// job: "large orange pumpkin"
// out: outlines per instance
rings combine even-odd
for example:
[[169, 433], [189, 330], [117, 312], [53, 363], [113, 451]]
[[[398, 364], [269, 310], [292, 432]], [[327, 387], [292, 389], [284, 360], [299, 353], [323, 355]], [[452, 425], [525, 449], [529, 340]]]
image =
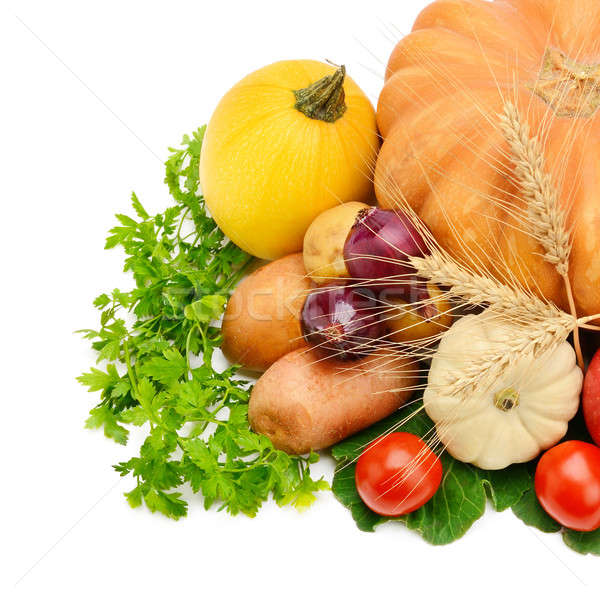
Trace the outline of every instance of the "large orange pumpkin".
[[416, 21], [412, 32], [399, 42], [390, 59], [378, 108], [378, 123], [384, 142], [376, 167], [375, 180], [378, 201], [385, 207], [395, 207], [403, 197], [418, 213], [443, 247], [477, 268], [510, 274], [563, 307], [567, 306], [563, 282], [553, 266], [543, 260], [543, 248], [529, 234], [520, 216], [523, 206], [508, 149], [498, 123], [505, 102], [512, 102], [543, 145], [547, 171], [551, 174], [574, 235], [569, 274], [579, 314], [600, 314], [600, 110], [600, 0], [439, 0], [425, 8]]

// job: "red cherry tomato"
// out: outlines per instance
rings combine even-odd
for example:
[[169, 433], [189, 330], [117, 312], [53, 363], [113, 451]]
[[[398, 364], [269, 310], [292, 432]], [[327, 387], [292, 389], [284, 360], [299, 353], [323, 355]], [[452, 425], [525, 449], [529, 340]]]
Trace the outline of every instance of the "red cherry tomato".
[[579, 531], [591, 531], [600, 527], [600, 448], [592, 444], [579, 441], [566, 441], [545, 452], [538, 464], [535, 476], [535, 488], [537, 497], [545, 511], [563, 526]]
[[600, 349], [595, 354], [589, 365], [584, 379], [582, 405], [587, 428], [592, 438], [596, 444], [600, 445]]
[[439, 459], [421, 438], [409, 433], [395, 432], [378, 438], [364, 451], [357, 461], [355, 479], [358, 492], [364, 503], [372, 510], [380, 515], [394, 517], [414, 511], [426, 503], [437, 491], [442, 479], [442, 466]]

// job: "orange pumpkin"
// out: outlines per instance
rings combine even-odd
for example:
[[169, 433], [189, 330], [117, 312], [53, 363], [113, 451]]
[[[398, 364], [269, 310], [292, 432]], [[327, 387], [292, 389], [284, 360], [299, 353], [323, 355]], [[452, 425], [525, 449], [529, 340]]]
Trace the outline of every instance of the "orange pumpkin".
[[600, 314], [600, 105], [600, 0], [439, 0], [425, 8], [416, 21], [412, 32], [398, 43], [389, 61], [385, 83], [378, 105], [378, 123], [384, 142], [376, 166], [375, 181], [378, 200], [383, 207], [395, 207], [402, 197], [417, 212], [443, 247], [475, 268], [514, 277], [566, 309], [567, 304], [563, 282], [553, 266], [542, 259], [543, 249], [528, 233], [521, 217], [523, 206], [508, 148], [498, 123], [505, 102], [512, 102], [543, 144], [546, 171], [550, 173], [574, 236], [569, 274], [579, 314]]

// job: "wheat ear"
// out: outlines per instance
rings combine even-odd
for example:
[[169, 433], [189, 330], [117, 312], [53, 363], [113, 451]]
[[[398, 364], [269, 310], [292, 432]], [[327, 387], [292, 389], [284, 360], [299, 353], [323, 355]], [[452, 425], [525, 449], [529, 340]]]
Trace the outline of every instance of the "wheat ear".
[[530, 126], [521, 120], [517, 108], [511, 103], [505, 103], [503, 112], [500, 116], [500, 127], [511, 151], [515, 177], [520, 187], [523, 197], [527, 202], [527, 210], [529, 226], [545, 251], [544, 259], [554, 265], [560, 275], [565, 277], [568, 273], [571, 238], [566, 226], [565, 214], [559, 203], [559, 195], [550, 175], [546, 170], [543, 149], [538, 137], [530, 135]]
[[[529, 124], [521, 120], [518, 110], [514, 104], [509, 102], [504, 104], [503, 113], [499, 115], [501, 129], [510, 149], [514, 166], [514, 173], [527, 206], [528, 224], [532, 232], [544, 249], [544, 259], [555, 266], [556, 270], [563, 279], [571, 313], [576, 319], [577, 313], [570, 281], [568, 276], [571, 247], [571, 237], [566, 225], [566, 214], [560, 205], [558, 191], [546, 169], [544, 154], [539, 138], [531, 135]], [[579, 366], [583, 368], [584, 361], [580, 343], [578, 326], [573, 331], [575, 349]]]
[[489, 385], [522, 356], [529, 354], [538, 357], [562, 343], [577, 326], [576, 317], [562, 311], [552, 303], [546, 302], [524, 290], [503, 284], [489, 277], [470, 272], [440, 250], [434, 250], [429, 256], [410, 259], [418, 275], [436, 284], [449, 288], [451, 294], [462, 299], [473, 305], [484, 305], [492, 312], [511, 322], [517, 333], [505, 342], [496, 342], [492, 350], [469, 362], [462, 372], [461, 377], [449, 382], [445, 391], [450, 395], [464, 396], [475, 389]]
[[433, 283], [448, 288], [453, 296], [462, 298], [470, 304], [478, 306], [487, 305], [496, 312], [514, 320], [525, 324], [537, 322], [548, 322], [557, 321], [566, 323], [573, 329], [576, 325], [576, 318], [560, 310], [557, 306], [523, 290], [503, 284], [492, 278], [472, 272], [461, 266], [444, 252], [440, 250], [434, 250], [431, 254], [423, 257], [412, 257], [410, 261], [417, 272], [417, 276], [427, 279]]
[[572, 316], [564, 313], [562, 317], [543, 320], [518, 327], [519, 334], [505, 341], [494, 342], [493, 349], [472, 360], [462, 371], [460, 378], [448, 382], [447, 394], [452, 395], [464, 396], [476, 389], [486, 389], [496, 381], [505, 370], [516, 364], [521, 356], [532, 355], [537, 358], [557, 347], [560, 343], [564, 342], [573, 328]]

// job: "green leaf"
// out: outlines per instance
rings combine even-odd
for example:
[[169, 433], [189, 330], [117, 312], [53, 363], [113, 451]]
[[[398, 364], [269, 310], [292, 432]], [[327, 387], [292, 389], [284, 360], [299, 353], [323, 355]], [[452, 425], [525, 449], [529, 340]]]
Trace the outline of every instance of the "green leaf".
[[143, 378], [138, 381], [137, 390], [137, 398], [140, 404], [143, 409], [148, 415], [152, 414], [152, 403], [156, 393], [155, 387], [148, 378]]
[[135, 220], [128, 216], [123, 214], [115, 214], [116, 218], [126, 227], [131, 228], [135, 230], [136, 229], [138, 224]]
[[93, 429], [103, 427], [105, 436], [112, 439], [116, 442], [123, 445], [127, 444], [128, 435], [129, 431], [117, 423], [117, 418], [110, 408], [104, 405], [100, 405], [90, 411], [90, 415], [85, 424], [86, 428]]
[[566, 545], [577, 552], [583, 554], [591, 554], [600, 556], [600, 529], [589, 532], [579, 532], [571, 530], [565, 530], [563, 533], [563, 539]]
[[157, 490], [152, 489], [144, 495], [144, 502], [151, 512], [159, 512], [168, 517], [176, 520], [187, 515], [187, 503], [181, 499], [181, 494], [175, 492], [171, 493], [167, 493]]
[[162, 357], [156, 356], [149, 359], [144, 363], [140, 369], [141, 374], [157, 381], [168, 385], [177, 381], [187, 372], [188, 368], [187, 361], [176, 347], [172, 347], [162, 353]]
[[150, 216], [144, 208], [138, 198], [134, 191], [132, 192], [131, 199], [132, 205], [136, 213], [140, 218], [145, 219], [149, 219]]
[[82, 384], [89, 387], [89, 392], [94, 392], [103, 390], [117, 383], [120, 378], [114, 365], [108, 365], [107, 372], [102, 371], [96, 368], [92, 367], [89, 373], [84, 373], [76, 379]]
[[[446, 453], [441, 456], [443, 476], [439, 489], [430, 501], [418, 510], [394, 520], [402, 522], [409, 528], [420, 533], [425, 540], [436, 545], [447, 544], [461, 537], [485, 512], [487, 492], [496, 510], [504, 510], [516, 503], [530, 486], [530, 478], [526, 468], [521, 465], [515, 465], [504, 472], [484, 471], [456, 460]], [[353, 463], [371, 441], [391, 430], [406, 431], [426, 439], [434, 426], [423, 410], [421, 401], [413, 401], [410, 405], [370, 428], [334, 447], [332, 453], [339, 464], [333, 483], [333, 491], [337, 498], [350, 509], [359, 529], [372, 532], [377, 525], [388, 520], [370, 511], [362, 502], [356, 491], [354, 479], [355, 468]]]
[[431, 500], [417, 511], [404, 516], [400, 519], [411, 529], [418, 531], [424, 539], [433, 544], [438, 545], [448, 544], [462, 537], [475, 521], [485, 513], [486, 495], [482, 480], [476, 468], [453, 459], [446, 454], [441, 457], [444, 472], [442, 482], [439, 489]]
[[207, 444], [202, 439], [196, 438], [190, 440], [186, 440], [183, 444], [184, 449], [193, 463], [205, 472], [209, 472], [214, 470], [217, 464], [216, 457], [211, 453]]
[[302, 482], [299, 487], [295, 490], [291, 504], [298, 510], [302, 512], [309, 508], [313, 504], [316, 499], [316, 492], [329, 490], [330, 486], [326, 481], [322, 479], [315, 481], [307, 476], [302, 478]]
[[119, 340], [114, 340], [106, 343], [99, 352], [98, 357], [98, 362], [105, 360], [109, 361], [113, 361], [117, 359], [120, 355], [120, 351], [121, 345]]
[[197, 321], [201, 323], [208, 323], [215, 319], [217, 319], [223, 312], [227, 297], [222, 295], [208, 295], [186, 306], [184, 313], [187, 319]]
[[141, 506], [142, 502], [143, 494], [141, 486], [137, 486], [130, 491], [124, 494], [131, 508], [136, 508]]
[[[589, 554], [600, 555], [600, 529], [590, 532], [579, 532], [564, 528], [544, 511], [537, 498], [534, 486], [534, 477], [536, 462], [532, 462], [528, 466], [530, 481], [529, 488], [517, 503], [512, 506], [513, 513], [526, 524], [547, 533], [555, 533], [562, 530], [562, 537], [565, 544], [573, 550], [582, 554]], [[574, 439], [591, 442], [581, 410], [569, 424], [569, 429], [565, 439], [569, 440]]]
[[94, 300], [93, 305], [96, 307], [101, 309], [106, 307], [110, 302], [110, 297], [105, 293], [100, 295]]
[[519, 502], [523, 496], [531, 487], [531, 480], [526, 464], [515, 464], [501, 470], [490, 470], [480, 471], [480, 476], [485, 484], [491, 501], [494, 508], [498, 511], [503, 511]]
[[600, 529], [590, 532], [581, 532], [565, 529], [544, 511], [537, 499], [533, 486], [533, 479], [532, 481], [532, 487], [522, 496], [521, 500], [512, 507], [514, 514], [526, 524], [547, 533], [554, 533], [562, 530], [562, 536], [566, 545], [575, 551], [584, 554], [591, 554], [600, 555]]
[[332, 490], [337, 499], [345, 506], [350, 509], [353, 518], [358, 528], [363, 531], [370, 532], [374, 531], [375, 527], [381, 523], [385, 522], [387, 519], [371, 511], [361, 500], [356, 489], [355, 480], [355, 465], [354, 463], [339, 466], [335, 474], [332, 485]]
[[544, 532], [558, 532], [562, 527], [544, 511], [537, 499], [533, 486], [525, 492], [520, 500], [512, 506], [513, 513], [527, 525], [532, 526]]
[[119, 380], [112, 388], [111, 397], [115, 398], [119, 398], [124, 396], [130, 392], [131, 388], [129, 379], [126, 377]]
[[122, 411], [119, 416], [119, 421], [123, 423], [130, 424], [138, 427], [144, 424], [148, 419], [148, 415], [146, 411], [140, 406], [136, 406], [129, 409]]

